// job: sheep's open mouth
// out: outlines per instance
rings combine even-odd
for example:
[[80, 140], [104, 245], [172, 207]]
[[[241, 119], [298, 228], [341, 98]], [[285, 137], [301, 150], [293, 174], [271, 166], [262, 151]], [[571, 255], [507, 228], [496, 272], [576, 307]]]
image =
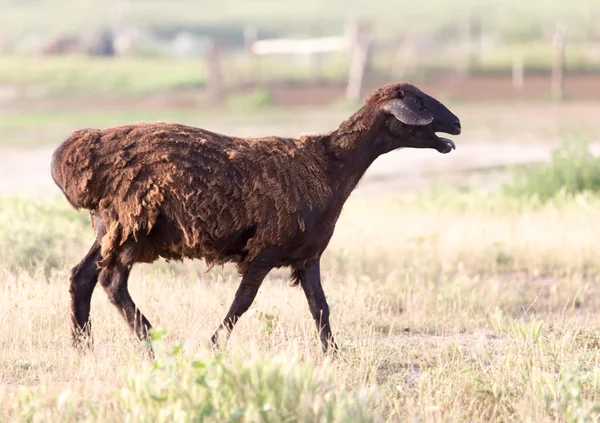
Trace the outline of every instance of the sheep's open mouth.
[[437, 151], [443, 154], [448, 154], [451, 150], [456, 148], [455, 143], [451, 140], [447, 138], [441, 137], [438, 136], [434, 134], [434, 135], [436, 139], [436, 147]]

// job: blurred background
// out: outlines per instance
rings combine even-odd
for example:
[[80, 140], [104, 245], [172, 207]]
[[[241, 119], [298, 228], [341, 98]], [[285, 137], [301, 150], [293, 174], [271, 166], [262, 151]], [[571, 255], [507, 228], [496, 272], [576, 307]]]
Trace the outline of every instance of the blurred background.
[[0, 192], [54, 189], [48, 173], [50, 152], [75, 128], [102, 127], [141, 121], [179, 122], [233, 135], [248, 136], [275, 135], [296, 136], [303, 132], [329, 132], [359, 107], [365, 96], [382, 84], [408, 80], [448, 105], [463, 121], [464, 134], [457, 138], [457, 150], [446, 157], [431, 151], [397, 151], [379, 159], [361, 183], [361, 192], [420, 189], [431, 184], [449, 184], [469, 188], [489, 188], [504, 177], [506, 167], [549, 159], [553, 147], [570, 138], [585, 139], [590, 152], [597, 152], [600, 133], [600, 2], [593, 0], [459, 0], [455, 1], [359, 0], [228, 0], [220, 2], [180, 0], [0, 0]]

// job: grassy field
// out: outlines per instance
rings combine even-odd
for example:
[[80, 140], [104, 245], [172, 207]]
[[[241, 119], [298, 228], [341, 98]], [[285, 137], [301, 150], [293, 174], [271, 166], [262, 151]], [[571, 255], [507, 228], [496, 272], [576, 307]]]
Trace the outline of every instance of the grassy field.
[[[91, 101], [97, 98], [132, 98], [157, 93], [196, 91], [204, 90], [206, 82], [206, 65], [203, 59], [174, 59], [155, 57], [120, 57], [115, 59], [93, 58], [83, 56], [47, 57], [4, 55], [0, 57], [0, 102], [3, 97], [30, 100], [67, 98]], [[320, 83], [347, 84], [349, 56], [346, 52], [325, 56], [317, 76], [313, 65], [304, 57], [267, 57], [251, 60], [247, 56], [239, 54], [228, 55], [221, 63], [223, 83], [226, 90], [239, 93], [243, 86], [265, 87], [280, 84], [315, 84], [318, 78]], [[542, 41], [509, 46], [502, 45], [486, 50], [472, 66], [478, 72], [502, 72], [509, 77], [515, 55], [521, 55], [527, 73], [532, 74], [538, 71], [549, 72], [553, 62], [554, 52], [550, 43]], [[424, 53], [411, 59], [407, 72], [401, 76], [402, 80], [425, 82], [436, 81], [430, 75], [430, 71], [439, 70], [451, 76], [456, 67], [467, 61], [467, 57], [458, 52], [454, 46], [430, 54]], [[370, 86], [396, 81], [398, 77], [391, 72], [395, 57], [395, 49], [374, 50], [367, 79]], [[566, 72], [598, 72], [600, 68], [600, 59], [584, 45], [570, 45], [565, 58]]]
[[207, 349], [209, 337], [226, 312], [239, 281], [230, 265], [206, 273], [203, 263], [159, 264], [134, 267], [130, 285], [133, 298], [163, 335], [158, 335], [156, 362], [148, 360], [102, 292], [96, 292], [92, 304], [96, 347], [93, 353], [79, 355], [71, 349], [68, 321], [68, 269], [81, 258], [92, 238], [86, 216], [72, 211], [62, 198], [0, 197], [0, 326], [0, 421], [199, 421], [204, 412], [213, 421], [585, 421], [597, 417], [600, 406], [599, 340], [600, 296], [600, 257], [596, 251], [600, 217], [600, 200], [592, 194], [556, 195], [547, 203], [519, 198], [448, 191], [408, 196], [349, 201], [322, 262], [324, 284], [332, 312], [332, 325], [343, 352], [332, 360], [323, 358], [302, 290], [287, 287], [287, 271], [274, 271], [264, 284], [251, 310], [240, 321], [225, 352], [215, 355]]
[[[392, 69], [398, 67], [396, 55], [399, 41], [407, 34], [432, 37], [420, 41], [431, 46], [420, 48], [401, 77], [421, 81], [440, 71], [450, 72], [470, 66], [474, 71], [511, 73], [514, 57], [522, 57], [526, 73], [550, 70], [554, 59], [552, 37], [558, 20], [568, 25], [568, 40], [565, 61], [567, 72], [597, 72], [600, 68], [597, 44], [600, 35], [595, 19], [600, 10], [593, 0], [555, 1], [549, 4], [536, 0], [525, 5], [515, 0], [464, 0], [457, 2], [434, 0], [416, 3], [403, 0], [379, 0], [376, 8], [371, 1], [311, 0], [302, 3], [282, 1], [229, 1], [218, 8], [207, 7], [201, 3], [179, 0], [167, 3], [155, 0], [140, 2], [59, 1], [37, 0], [22, 2], [0, 0], [0, 45], [3, 38], [14, 42], [13, 54], [0, 56], [0, 101], [5, 91], [31, 99], [66, 97], [82, 98], [136, 96], [151, 93], [203, 88], [206, 81], [205, 62], [201, 59], [169, 60], [159, 56], [165, 53], [159, 41], [138, 45], [137, 57], [120, 57], [117, 61], [80, 57], [39, 57], [32, 52], [52, 36], [65, 31], [90, 31], [103, 25], [116, 26], [128, 19], [138, 26], [154, 29], [164, 42], [179, 31], [189, 31], [204, 35], [213, 35], [225, 44], [238, 47], [222, 56], [223, 81], [227, 87], [268, 82], [304, 83], [314, 81], [343, 83], [348, 79], [348, 53], [327, 54], [322, 61], [317, 76], [313, 64], [305, 57], [266, 57], [251, 61], [242, 49], [244, 25], [258, 25], [261, 37], [336, 34], [342, 32], [348, 18], [364, 17], [374, 23], [379, 40], [397, 40], [386, 47], [380, 46], [372, 52], [367, 79], [380, 84], [395, 79]], [[479, 15], [484, 33], [481, 53], [473, 63], [466, 54], [459, 24], [471, 13]], [[131, 14], [121, 18], [128, 3], [132, 4]]]
[[[577, 422], [600, 420], [600, 255], [597, 248], [600, 229], [600, 196], [585, 190], [600, 192], [600, 159], [591, 159], [586, 149], [557, 150], [550, 165], [522, 166], [522, 178], [507, 188], [476, 192], [467, 189], [428, 191], [413, 195], [353, 196], [347, 204], [322, 262], [324, 288], [331, 308], [333, 331], [342, 350], [337, 357], [324, 357], [302, 289], [288, 287], [288, 270], [271, 272], [250, 310], [242, 317], [225, 351], [210, 351], [208, 341], [230, 305], [240, 280], [231, 264], [209, 271], [202, 262], [136, 264], [130, 279], [131, 295], [155, 327], [155, 360], [149, 358], [99, 287], [91, 303], [96, 348], [82, 355], [71, 348], [68, 281], [70, 271], [93, 242], [88, 216], [73, 210], [62, 196], [0, 195], [0, 422], [138, 421], [143, 422], [223, 421], [316, 422], [482, 421]], [[220, 108], [202, 107], [205, 78], [203, 60], [168, 60], [150, 57], [107, 60], [77, 57], [41, 58], [13, 55], [0, 57], [0, 147], [20, 152], [14, 162], [30, 153], [22, 147], [46, 149], [57, 144], [76, 128], [109, 126], [140, 121], [175, 121], [233, 135], [291, 135], [332, 130], [357, 107], [340, 101], [325, 106], [281, 107], [265, 90], [239, 95]], [[380, 34], [422, 30], [455, 37], [453, 26], [470, 11], [484, 11], [484, 28], [508, 43], [481, 57], [481, 69], [509, 69], [515, 52], [524, 52], [528, 68], [546, 67], [552, 60], [549, 38], [559, 17], [569, 24], [568, 70], [598, 66], [576, 42], [598, 35], [593, 16], [600, 11], [593, 0], [541, 2], [465, 0], [461, 2], [382, 0], [376, 4], [362, 0], [307, 0], [290, 8], [290, 2], [231, 0], [216, 7], [200, 2], [132, 2], [135, 21], [164, 32], [185, 28], [241, 41], [243, 24], [257, 24], [263, 36], [282, 34], [338, 33], [349, 16], [372, 17]], [[509, 144], [530, 143], [549, 147], [568, 135], [593, 140], [600, 134], [596, 102], [553, 103], [538, 97], [535, 102], [472, 104], [457, 96], [440, 94], [439, 98], [461, 117], [465, 132], [458, 140], [457, 155], [463, 143], [489, 143], [489, 155]], [[34, 0], [26, 2], [0, 0], [0, 37], [85, 29], [120, 22], [119, 2]], [[279, 61], [261, 63], [262, 80], [309, 81], [312, 77], [308, 62]], [[259, 71], [239, 57], [229, 61], [226, 84], [249, 82]], [[345, 56], [326, 62], [322, 75], [327, 82], [345, 80]], [[373, 69], [379, 72], [390, 68], [390, 56], [373, 56]], [[48, 168], [39, 166], [27, 177], [48, 177]], [[452, 51], [436, 58], [441, 63], [453, 63]], [[480, 160], [463, 153], [465, 163]]]

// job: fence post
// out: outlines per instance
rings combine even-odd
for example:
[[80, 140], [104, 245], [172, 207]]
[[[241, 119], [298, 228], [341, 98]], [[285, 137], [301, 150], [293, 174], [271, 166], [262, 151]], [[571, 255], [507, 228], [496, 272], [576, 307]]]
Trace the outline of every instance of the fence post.
[[515, 90], [522, 90], [524, 87], [524, 61], [522, 53], [518, 52], [513, 56], [512, 75], [512, 85]]
[[247, 25], [245, 25], [243, 31], [244, 41], [244, 45], [246, 53], [250, 54], [251, 47], [254, 42], [257, 41], [258, 37], [258, 30], [255, 26]]
[[218, 105], [222, 103], [223, 98], [222, 91], [222, 83], [220, 71], [217, 45], [214, 39], [210, 38], [207, 42], [205, 58], [206, 62], [206, 87], [211, 100], [214, 103]]
[[553, 97], [561, 101], [564, 97], [565, 55], [566, 39], [566, 27], [562, 24], [558, 24], [556, 30], [553, 41], [554, 47], [554, 56], [551, 85]]
[[350, 65], [346, 94], [346, 98], [352, 101], [356, 101], [360, 100], [363, 82], [366, 69], [373, 40], [372, 34], [362, 26], [357, 26], [354, 35], [355, 38], [352, 44], [352, 59]]

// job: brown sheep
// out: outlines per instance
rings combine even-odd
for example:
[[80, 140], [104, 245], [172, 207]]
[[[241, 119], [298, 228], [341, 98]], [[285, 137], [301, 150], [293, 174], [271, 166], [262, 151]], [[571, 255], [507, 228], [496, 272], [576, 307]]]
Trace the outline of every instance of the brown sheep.
[[230, 309], [211, 341], [216, 344], [221, 330], [228, 337], [237, 321], [252, 303], [263, 280], [274, 267], [290, 266], [294, 284], [301, 285], [318, 328], [323, 349], [337, 348], [329, 325], [329, 311], [320, 277], [320, 258], [327, 246], [345, 202], [371, 163], [380, 155], [402, 147], [429, 148], [448, 154], [455, 147], [452, 141], [437, 136], [436, 131], [456, 135], [461, 133], [460, 120], [442, 104], [409, 83], [387, 85], [375, 91], [358, 111], [329, 134], [302, 136], [298, 139], [274, 137], [253, 139], [231, 137], [184, 125], [159, 123], [128, 125], [105, 129], [85, 129], [76, 131], [54, 152], [51, 168], [53, 178], [73, 207], [89, 209], [96, 238], [89, 252], [72, 271], [70, 283], [74, 343], [90, 342], [90, 299], [98, 280], [139, 339], [145, 339], [152, 326], [135, 305], [128, 292], [127, 281], [133, 263], [151, 263], [160, 257], [177, 260], [203, 258], [209, 265], [236, 262], [242, 279]]

